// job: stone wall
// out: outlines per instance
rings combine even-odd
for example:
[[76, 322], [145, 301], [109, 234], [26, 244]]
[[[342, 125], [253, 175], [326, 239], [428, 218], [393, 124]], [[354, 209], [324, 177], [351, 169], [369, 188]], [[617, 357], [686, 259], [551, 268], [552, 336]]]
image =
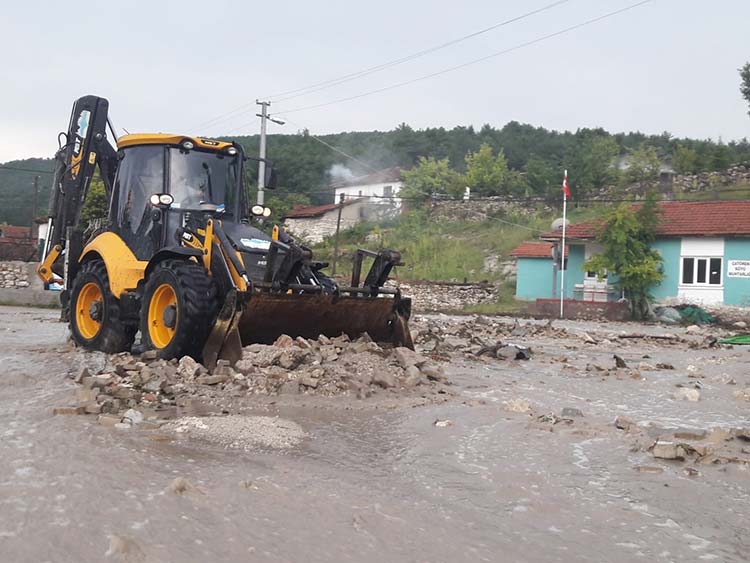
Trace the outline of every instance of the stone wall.
[[26, 288], [31, 287], [35, 280], [38, 280], [35, 275], [35, 270], [36, 264], [17, 261], [7, 261], [5, 262], [0, 262], [0, 288]]
[[492, 284], [484, 283], [423, 282], [418, 280], [409, 282], [401, 282], [399, 285], [402, 295], [412, 299], [412, 311], [416, 313], [439, 312], [456, 312], [461, 311], [470, 306], [486, 302], [496, 301], [499, 292], [498, 287]]
[[[564, 304], [564, 318], [569, 319], [602, 321], [600, 320], [621, 321], [629, 319], [629, 310], [626, 302], [591, 302], [565, 299]], [[559, 318], [560, 308], [560, 299], [538, 299], [527, 305], [526, 312], [533, 316], [553, 318]]]
[[524, 203], [520, 202], [509, 202], [507, 197], [500, 197], [488, 197], [480, 199], [458, 200], [432, 200], [430, 204], [431, 208], [430, 212], [432, 217], [439, 219], [470, 221], [480, 222], [492, 217], [507, 215], [516, 216], [530, 216], [542, 213], [551, 213], [553, 208], [537, 201]]

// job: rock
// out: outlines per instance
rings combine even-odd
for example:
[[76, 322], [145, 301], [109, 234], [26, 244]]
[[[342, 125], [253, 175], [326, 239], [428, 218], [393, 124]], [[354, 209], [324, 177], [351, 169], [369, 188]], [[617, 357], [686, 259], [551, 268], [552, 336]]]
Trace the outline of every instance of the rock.
[[300, 391], [299, 386], [299, 382], [295, 380], [291, 380], [286, 382], [282, 384], [279, 390], [279, 394], [299, 394]]
[[280, 335], [273, 344], [274, 347], [283, 348], [289, 348], [293, 346], [294, 342], [291, 336], [284, 334]]
[[117, 424], [120, 423], [121, 417], [116, 415], [108, 414], [100, 414], [97, 418], [97, 422], [101, 425], [107, 427], [113, 427]]
[[414, 366], [409, 366], [405, 371], [404, 385], [407, 387], [412, 387], [420, 384], [423, 380], [423, 376], [421, 372], [418, 367]]
[[155, 393], [159, 392], [166, 383], [166, 379], [157, 377], [149, 380], [146, 384], [141, 387], [143, 391], [150, 393]]
[[393, 352], [395, 358], [399, 364], [404, 370], [411, 366], [415, 366], [420, 367], [428, 361], [428, 359], [420, 354], [406, 347], [396, 347]]
[[421, 366], [420, 372], [430, 380], [445, 383], [448, 381], [446, 377], [442, 368], [436, 364], [431, 362], [432, 363], [427, 363]]
[[319, 379], [307, 376], [304, 376], [298, 380], [300, 384], [306, 387], [313, 388], [317, 388], [319, 383]]
[[88, 368], [87, 367], [83, 367], [78, 373], [73, 380], [77, 383], [81, 383], [83, 379], [84, 379], [91, 376], [90, 372]]
[[624, 359], [620, 356], [614, 353], [613, 357], [615, 361], [615, 364], [617, 368], [628, 368], [627, 364]]
[[102, 405], [98, 403], [89, 403], [84, 406], [84, 410], [86, 414], [100, 414], [102, 411]]
[[684, 460], [686, 453], [685, 449], [680, 445], [673, 442], [657, 440], [652, 446], [651, 449], [652, 454], [655, 458], [673, 460]]
[[153, 361], [158, 359], [158, 354], [157, 350], [147, 350], [140, 355], [140, 360], [146, 362], [148, 362]]
[[191, 379], [198, 375], [202, 366], [191, 357], [189, 356], [183, 356], [179, 361], [177, 370], [179, 375], [185, 378]]
[[637, 466], [633, 469], [641, 473], [660, 474], [663, 473], [664, 469], [660, 467], [654, 466]]
[[653, 365], [646, 362], [640, 362], [638, 366], [638, 369], [642, 371], [653, 371], [657, 369], [656, 366]]
[[198, 491], [198, 488], [193, 485], [189, 480], [183, 477], [176, 477], [172, 482], [167, 488], [167, 491], [179, 495], [185, 494], [185, 493]]
[[571, 407], [564, 407], [561, 412], [561, 418], [566, 418], [583, 417], [583, 413], [580, 409]]
[[732, 324], [733, 327], [739, 329], [746, 329], [748, 325], [747, 324], [745, 321], [737, 321]]
[[686, 332], [689, 334], [696, 334], [700, 332], [701, 332], [701, 327], [697, 325], [691, 325], [686, 328]]
[[383, 372], [379, 372], [372, 376], [372, 384], [379, 386], [385, 389], [392, 388], [396, 386], [397, 382], [396, 378], [392, 375], [388, 373]]
[[637, 424], [631, 419], [623, 416], [619, 416], [615, 418], [614, 424], [616, 428], [624, 430], [627, 432], [637, 427]]
[[701, 472], [696, 469], [692, 467], [684, 467], [683, 472], [686, 476], [691, 477], [697, 477], [701, 476]]
[[596, 339], [595, 339], [587, 333], [584, 332], [581, 336], [581, 338], [585, 343], [590, 344], [596, 344], [598, 343]]
[[203, 385], [215, 385], [223, 383], [230, 380], [231, 376], [223, 374], [217, 375], [206, 375], [200, 376], [195, 379], [196, 383]]
[[298, 336], [295, 340], [295, 344], [299, 347], [303, 349], [310, 349], [312, 348], [312, 344], [306, 339], [300, 336]]
[[82, 406], [75, 407], [57, 407], [53, 409], [53, 415], [79, 415], [85, 413], [85, 408]]
[[685, 400], [695, 402], [700, 400], [700, 393], [697, 389], [685, 388], [681, 388], [673, 393], [673, 398], [676, 400]]
[[447, 419], [443, 420], [435, 420], [433, 424], [436, 427], [442, 428], [452, 426], [453, 424], [454, 423], [450, 420]]
[[129, 409], [123, 414], [122, 421], [124, 423], [128, 423], [131, 425], [136, 425], [144, 421], [144, 416], [142, 412], [134, 409]]
[[503, 403], [503, 408], [509, 412], [526, 413], [530, 412], [532, 408], [531, 404], [526, 399], [515, 398], [510, 400]]
[[85, 387], [81, 387], [76, 390], [76, 400], [79, 405], [87, 405], [85, 404], [96, 402], [97, 397], [99, 394], [99, 390]]
[[750, 389], [743, 389], [741, 390], [735, 391], [733, 395], [736, 399], [744, 401], [750, 401]]
[[682, 440], [702, 440], [706, 438], [707, 434], [706, 430], [698, 429], [700, 430], [679, 430], [674, 432], [674, 438]]
[[669, 363], [657, 363], [656, 366], [657, 369], [669, 370], [673, 370], [675, 369], [673, 365]]

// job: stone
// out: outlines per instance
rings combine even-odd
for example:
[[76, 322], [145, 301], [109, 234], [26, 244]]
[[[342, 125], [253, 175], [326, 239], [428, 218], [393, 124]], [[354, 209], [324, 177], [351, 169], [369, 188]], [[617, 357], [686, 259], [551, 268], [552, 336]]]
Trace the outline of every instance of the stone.
[[732, 324], [733, 327], [739, 329], [746, 329], [748, 325], [747, 324], [745, 321], [737, 321]]
[[312, 344], [306, 339], [300, 336], [298, 336], [295, 340], [295, 344], [299, 347], [303, 349], [310, 349], [312, 348]]
[[408, 368], [410, 366], [415, 366], [420, 367], [428, 361], [428, 359], [420, 354], [406, 347], [396, 347], [393, 351], [393, 355], [400, 366], [404, 369]]
[[123, 415], [122, 422], [127, 423], [134, 425], [141, 423], [144, 419], [144, 415], [142, 412], [135, 409], [128, 409]]
[[615, 361], [615, 364], [617, 368], [628, 368], [627, 364], [624, 359], [620, 356], [614, 353], [613, 357]]
[[585, 343], [590, 344], [598, 344], [597, 340], [592, 337], [588, 333], [584, 332], [581, 336], [581, 338]]
[[96, 403], [90, 403], [84, 406], [84, 410], [86, 414], [100, 414], [102, 411], [102, 404]]
[[385, 389], [392, 388], [396, 386], [397, 382], [396, 378], [392, 375], [388, 373], [384, 372], [380, 372], [372, 375], [372, 384], [379, 386]]
[[73, 380], [77, 383], [81, 383], [84, 378], [89, 377], [91, 375], [89, 370], [87, 367], [83, 367], [78, 373]]
[[189, 480], [183, 477], [176, 477], [168, 487], [167, 490], [175, 494], [180, 495], [190, 492], [194, 492], [198, 490]]
[[313, 388], [317, 388], [319, 383], [319, 379], [307, 376], [304, 376], [299, 379], [300, 384], [306, 387]]
[[661, 362], [656, 364], [656, 368], [658, 369], [669, 370], [673, 370], [675, 369], [673, 365], [669, 363], [665, 363]]
[[201, 367], [199, 363], [195, 361], [192, 357], [188, 356], [183, 356], [179, 361], [177, 370], [179, 375], [186, 378], [191, 379], [198, 375]]
[[286, 382], [282, 384], [279, 390], [279, 394], [299, 394], [300, 390], [299, 386], [299, 382], [295, 380], [291, 380]]
[[639, 363], [638, 368], [639, 370], [644, 371], [653, 371], [657, 369], [655, 365], [653, 365], [643, 361]]
[[161, 391], [162, 387], [166, 382], [166, 378], [154, 378], [151, 379], [141, 387], [144, 392], [151, 393], [155, 393]]
[[750, 401], [750, 389], [743, 389], [741, 390], [735, 391], [733, 394], [736, 399], [744, 401]]
[[561, 418], [566, 418], [583, 417], [583, 413], [580, 409], [571, 407], [564, 407], [561, 412]]
[[662, 467], [652, 466], [637, 466], [633, 469], [641, 473], [660, 474], [664, 472], [664, 470]]
[[230, 380], [231, 376], [227, 375], [219, 374], [217, 375], [206, 375], [198, 376], [195, 380], [196, 383], [203, 385], [215, 385], [223, 383]]
[[695, 402], [700, 400], [700, 393], [697, 389], [685, 388], [681, 388], [673, 393], [673, 398], [676, 400], [685, 400]]
[[99, 394], [99, 390], [85, 387], [81, 387], [76, 389], [76, 400], [79, 405], [85, 405], [89, 403], [96, 402], [97, 397]]
[[444, 420], [435, 420], [433, 424], [434, 424], [435, 427], [442, 428], [448, 427], [453, 425], [453, 421], [446, 419]]
[[531, 404], [526, 399], [515, 398], [510, 400], [503, 403], [504, 410], [511, 412], [524, 413], [529, 413], [532, 409]]
[[697, 325], [691, 325], [686, 328], [686, 332], [689, 334], [695, 334], [701, 332], [701, 327]]
[[424, 377], [418, 367], [414, 366], [410, 366], [405, 370], [404, 385], [407, 387], [412, 387], [418, 385], [422, 382]]
[[624, 430], [627, 432], [637, 427], [637, 424], [632, 419], [622, 416], [617, 416], [614, 422], [615, 427], [619, 429]]
[[273, 344], [274, 347], [283, 348], [290, 348], [295, 343], [291, 336], [284, 334], [280, 335]]
[[445, 383], [447, 383], [447, 378], [444, 373], [443, 369], [438, 365], [432, 362], [422, 365], [420, 368], [421, 373], [425, 376], [430, 380]]
[[85, 413], [85, 408], [82, 406], [75, 407], [57, 407], [53, 409], [53, 415], [79, 415]]
[[684, 460], [686, 453], [685, 449], [679, 444], [673, 442], [657, 440], [652, 446], [651, 449], [652, 454], [655, 458], [673, 460]]
[[121, 421], [121, 417], [111, 414], [100, 414], [97, 418], [97, 422], [101, 425], [107, 427], [113, 427]]
[[113, 427], [119, 430], [129, 430], [132, 428], [132, 424], [131, 424], [127, 422], [118, 422], [113, 425]]
[[157, 350], [147, 350], [140, 355], [140, 360], [146, 362], [148, 362], [153, 361], [158, 359], [158, 354]]
[[126, 400], [133, 400], [138, 401], [141, 397], [141, 393], [131, 388], [122, 386], [118, 386], [111, 390], [111, 395], [116, 398]]

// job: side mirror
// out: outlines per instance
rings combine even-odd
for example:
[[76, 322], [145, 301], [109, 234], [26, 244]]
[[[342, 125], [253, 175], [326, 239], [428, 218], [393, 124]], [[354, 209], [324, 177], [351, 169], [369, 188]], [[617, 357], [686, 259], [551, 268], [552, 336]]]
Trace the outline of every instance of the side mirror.
[[278, 182], [277, 175], [273, 165], [268, 162], [265, 171], [265, 189], [269, 189], [272, 190], [277, 188]]

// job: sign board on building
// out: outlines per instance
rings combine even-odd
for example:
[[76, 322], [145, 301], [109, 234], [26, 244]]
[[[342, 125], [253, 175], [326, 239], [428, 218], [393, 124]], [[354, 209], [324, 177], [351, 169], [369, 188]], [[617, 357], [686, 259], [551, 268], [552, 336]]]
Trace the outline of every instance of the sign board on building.
[[729, 260], [728, 265], [727, 276], [731, 278], [750, 278], [750, 260]]

